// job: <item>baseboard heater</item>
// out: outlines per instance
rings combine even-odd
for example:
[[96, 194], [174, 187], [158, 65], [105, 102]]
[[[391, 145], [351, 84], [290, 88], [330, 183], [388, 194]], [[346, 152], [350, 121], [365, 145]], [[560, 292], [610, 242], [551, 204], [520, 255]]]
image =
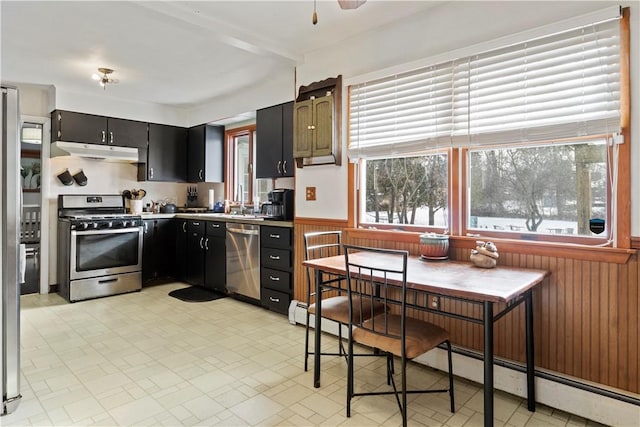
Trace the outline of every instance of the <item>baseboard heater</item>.
[[[594, 383], [590, 383], [549, 371], [535, 369], [536, 402], [607, 425], [620, 426], [640, 425], [640, 396], [628, 393]], [[503, 359], [495, 358], [494, 363], [494, 388], [524, 398], [526, 397], [526, 370], [523, 364]], [[483, 353], [452, 345], [455, 375], [481, 384], [483, 380]], [[447, 371], [447, 354], [445, 349], [439, 348], [415, 359], [416, 362], [444, 371]], [[306, 317], [306, 304], [295, 300], [290, 303], [289, 316], [289, 323], [305, 325]], [[335, 322], [323, 319], [321, 323], [323, 331], [337, 336], [338, 329]], [[315, 326], [313, 314], [310, 320], [311, 327]], [[343, 337], [347, 337], [347, 332], [344, 328]]]

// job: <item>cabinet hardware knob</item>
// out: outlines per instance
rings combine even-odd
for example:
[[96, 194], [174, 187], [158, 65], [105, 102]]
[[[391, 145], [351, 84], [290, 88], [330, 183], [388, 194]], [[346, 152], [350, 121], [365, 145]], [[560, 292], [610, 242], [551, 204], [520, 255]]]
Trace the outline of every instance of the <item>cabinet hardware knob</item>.
[[280, 159], [277, 164], [277, 173], [280, 174], [281, 174], [281, 165], [282, 161]]
[[312, 126], [310, 125], [308, 125], [307, 128], [308, 130], [312, 130]]
[[205, 248], [208, 251], [209, 250], [208, 245], [209, 238], [207, 237], [205, 240], [204, 244]]
[[201, 250], [202, 249], [204, 249], [203, 243], [204, 237], [201, 237], [199, 242]]
[[101, 136], [102, 134], [101, 141], [103, 144], [106, 140], [106, 133], [103, 129], [103, 131], [101, 131]]
[[286, 174], [287, 172], [286, 167], [287, 161], [285, 161], [287, 160], [283, 161], [283, 172], [281, 173]]
[[187, 223], [185, 222], [183, 222], [182, 226], [183, 232], [187, 233], [186, 232], [186, 227]]
[[110, 135], [110, 144], [113, 144], [114, 143], [114, 139], [113, 132], [110, 131], [109, 133]]
[[280, 278], [279, 277], [275, 277], [270, 275], [269, 277], [271, 281], [280, 281]]
[[200, 169], [198, 174], [199, 178], [199, 179], [203, 179], [203, 171], [204, 170]]
[[272, 238], [279, 239], [280, 237], [280, 235], [278, 234], [270, 234], [269, 237]]
[[152, 179], [154, 174], [153, 168], [149, 168], [149, 178]]
[[270, 259], [273, 260], [280, 260], [280, 256], [278, 256], [270, 255]]
[[270, 301], [274, 302], [278, 302], [276, 303], [280, 302], [280, 299], [279, 298], [269, 297]]

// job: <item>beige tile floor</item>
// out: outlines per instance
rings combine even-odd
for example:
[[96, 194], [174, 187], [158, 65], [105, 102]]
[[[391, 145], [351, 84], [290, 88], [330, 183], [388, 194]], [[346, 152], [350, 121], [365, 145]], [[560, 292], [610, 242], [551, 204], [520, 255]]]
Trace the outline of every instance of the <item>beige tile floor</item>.
[[[185, 286], [178, 283], [145, 288], [140, 292], [69, 304], [55, 294], [22, 296], [22, 403], [17, 411], [0, 419], [2, 426], [55, 425], [107, 426], [122, 425], [184, 426], [189, 425], [218, 426], [306, 426], [396, 426], [402, 423], [392, 396], [358, 398], [352, 402], [352, 418], [345, 417], [345, 362], [336, 358], [323, 358], [322, 388], [313, 389], [312, 372], [303, 370], [304, 327], [290, 325], [284, 316], [229, 298], [203, 303], [186, 303], [168, 296], [168, 291]], [[447, 395], [411, 395], [409, 407], [409, 426], [473, 426], [482, 424], [482, 390], [480, 385], [456, 378], [456, 414], [449, 413]], [[587, 420], [539, 405], [536, 413], [527, 412], [524, 400], [497, 392], [495, 404], [496, 425], [523, 426], [562, 426], [595, 425]], [[357, 361], [357, 387], [372, 389], [384, 386], [382, 359], [360, 357]], [[413, 384], [447, 384], [445, 374], [413, 364], [408, 377]], [[327, 336], [323, 345], [336, 346], [336, 338]]]

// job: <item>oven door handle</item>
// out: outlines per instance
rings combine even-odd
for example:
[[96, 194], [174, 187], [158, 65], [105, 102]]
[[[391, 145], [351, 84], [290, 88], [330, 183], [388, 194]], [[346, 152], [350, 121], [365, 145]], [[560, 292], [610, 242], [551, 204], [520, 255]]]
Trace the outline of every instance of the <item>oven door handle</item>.
[[116, 234], [133, 233], [133, 232], [137, 233], [141, 232], [141, 227], [133, 227], [135, 228], [111, 229], [87, 230], [85, 231], [72, 230], [71, 233], [72, 236], [90, 235], [109, 234]]

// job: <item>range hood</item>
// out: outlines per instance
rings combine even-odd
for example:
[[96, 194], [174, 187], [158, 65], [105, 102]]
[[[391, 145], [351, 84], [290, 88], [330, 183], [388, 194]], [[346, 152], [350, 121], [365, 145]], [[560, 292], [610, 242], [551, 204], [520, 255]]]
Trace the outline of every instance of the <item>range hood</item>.
[[138, 148], [94, 144], [60, 141], [56, 141], [51, 144], [51, 157], [64, 156], [71, 156], [98, 159], [107, 161], [135, 163], [139, 162]]

